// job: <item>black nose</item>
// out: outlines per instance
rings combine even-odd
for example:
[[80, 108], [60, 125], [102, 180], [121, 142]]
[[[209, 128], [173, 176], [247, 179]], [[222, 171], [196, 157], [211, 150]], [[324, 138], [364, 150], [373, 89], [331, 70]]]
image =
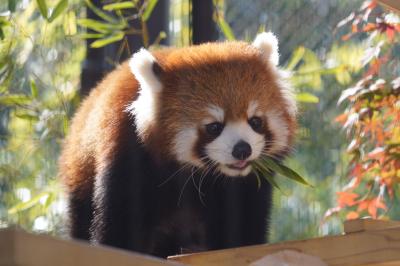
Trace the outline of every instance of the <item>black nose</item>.
[[247, 142], [243, 141], [239, 141], [234, 147], [232, 152], [232, 156], [237, 159], [242, 160], [246, 159], [247, 158], [251, 155], [252, 151], [251, 147]]

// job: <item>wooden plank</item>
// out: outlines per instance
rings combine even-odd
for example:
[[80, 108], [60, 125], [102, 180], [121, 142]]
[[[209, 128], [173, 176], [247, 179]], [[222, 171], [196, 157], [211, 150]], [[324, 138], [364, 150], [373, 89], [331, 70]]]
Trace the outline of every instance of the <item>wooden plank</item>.
[[370, 219], [357, 219], [353, 220], [349, 220], [344, 222], [344, 232], [347, 234], [357, 232], [373, 230], [385, 229], [386, 228], [400, 227], [400, 222], [398, 221], [389, 221]]
[[389, 8], [394, 11], [399, 12], [400, 12], [400, 0], [378, 0], [379, 3]]
[[182, 265], [178, 263], [160, 259], [108, 247], [100, 246], [91, 246], [84, 242], [74, 241], [66, 241], [43, 235], [35, 235], [14, 229], [0, 230], [0, 265], [14, 266], [12, 265], [25, 266], [86, 266], [90, 265], [103, 266], [119, 266], [138, 265], [149, 266], [172, 265]]
[[283, 243], [253, 246], [194, 254], [171, 257], [170, 259], [183, 263], [191, 265], [207, 265], [211, 266], [224, 265], [230, 265], [234, 266], [247, 265], [269, 254], [288, 249], [319, 257], [329, 265], [334, 266], [367, 265], [384, 266], [400, 265], [400, 229], [396, 227], [387, 229], [366, 231], [338, 236], [329, 236], [325, 237], [299, 241], [291, 241]]

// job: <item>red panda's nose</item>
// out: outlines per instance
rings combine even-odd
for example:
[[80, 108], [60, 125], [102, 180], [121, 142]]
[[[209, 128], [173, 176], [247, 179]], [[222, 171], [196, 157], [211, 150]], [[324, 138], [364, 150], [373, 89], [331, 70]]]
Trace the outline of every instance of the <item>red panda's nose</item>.
[[244, 160], [248, 158], [251, 155], [252, 151], [251, 147], [247, 142], [243, 141], [239, 141], [234, 147], [232, 152], [232, 156], [236, 159], [240, 160]]

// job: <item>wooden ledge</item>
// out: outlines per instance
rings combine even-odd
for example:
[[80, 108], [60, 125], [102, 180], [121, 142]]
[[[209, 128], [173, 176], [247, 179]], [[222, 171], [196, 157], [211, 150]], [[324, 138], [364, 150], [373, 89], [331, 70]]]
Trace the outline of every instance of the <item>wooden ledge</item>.
[[94, 265], [99, 266], [134, 266], [138, 265], [149, 266], [172, 265], [182, 265], [178, 263], [160, 259], [135, 253], [102, 246], [91, 246], [85, 242], [60, 240], [49, 236], [32, 234], [13, 228], [0, 230], [0, 266], [81, 266], [90, 266]]
[[[371, 221], [363, 220], [358, 222], [354, 221], [349, 221], [353, 227], [352, 233], [338, 236], [330, 236], [306, 240], [296, 241], [291, 241], [274, 244], [260, 245], [216, 251], [205, 252], [196, 254], [175, 256], [169, 259], [190, 265], [207, 265], [211, 266], [228, 265], [236, 266], [249, 264], [260, 259], [265, 256], [271, 254], [284, 250], [292, 250], [318, 257], [331, 266], [370, 265], [379, 266], [400, 265], [400, 229], [398, 222]], [[388, 227], [384, 226], [385, 222]]]

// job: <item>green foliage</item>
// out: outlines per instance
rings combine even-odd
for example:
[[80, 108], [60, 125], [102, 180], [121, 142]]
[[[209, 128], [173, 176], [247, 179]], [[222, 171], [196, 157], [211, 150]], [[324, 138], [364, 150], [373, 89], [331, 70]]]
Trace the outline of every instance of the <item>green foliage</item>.
[[276, 181], [274, 176], [272, 176], [272, 173], [275, 173], [284, 177], [286, 177], [296, 182], [312, 187], [304, 178], [295, 171], [281, 163], [267, 156], [263, 156], [258, 160], [254, 161], [252, 165], [258, 178], [262, 177], [266, 178], [269, 183], [273, 186], [279, 189], [280, 188]]
[[363, 76], [351, 87], [343, 91], [338, 101], [341, 104], [346, 104], [346, 110], [336, 118], [336, 122], [341, 123], [348, 136], [349, 142], [347, 152], [351, 158], [348, 175], [349, 181], [341, 192], [337, 192], [337, 205], [326, 213], [328, 218], [337, 213], [341, 218], [352, 219], [361, 217], [384, 218], [398, 218], [398, 213], [390, 211], [389, 206], [398, 209], [397, 199], [399, 190], [400, 164], [400, 123], [400, 98], [399, 94], [400, 84], [399, 72], [400, 68], [400, 54], [396, 49], [400, 44], [400, 17], [394, 14], [382, 12], [374, 1], [365, 1], [361, 9], [340, 23], [340, 27], [345, 27], [349, 33], [343, 39], [346, 43], [351, 38], [358, 37], [368, 44], [362, 59], [362, 67]]
[[[135, 1], [127, 1], [104, 4], [101, 9], [96, 6], [89, 0], [85, 0], [86, 5], [100, 18], [98, 19], [79, 19], [78, 24], [84, 28], [92, 31], [93, 33], [82, 34], [80, 37], [90, 39], [98, 39], [91, 44], [91, 48], [100, 48], [113, 43], [121, 41], [120, 44], [118, 59], [127, 48], [127, 52], [130, 53], [129, 49], [126, 45], [128, 35], [138, 35], [142, 37], [142, 41], [145, 47], [150, 46], [148, 33], [146, 24], [158, 2], [157, 0]], [[160, 33], [158, 38], [155, 43], [156, 44], [164, 38], [165, 38], [165, 33]], [[136, 29], [133, 25], [137, 24], [141, 26]]]
[[1, 24], [4, 35], [0, 47], [0, 227], [14, 222], [29, 230], [43, 230], [55, 233], [60, 232], [63, 224], [63, 214], [65, 210], [65, 200], [56, 176], [57, 170], [57, 159], [61, 143], [68, 128], [68, 122], [79, 100], [77, 92], [79, 85], [80, 65], [84, 55], [83, 41], [75, 36], [76, 32], [73, 27], [77, 16], [81, 11], [81, 6], [78, 1], [31, 1], [23, 5], [15, 0], [15, 9], [10, 9], [4, 17], [8, 23]]

